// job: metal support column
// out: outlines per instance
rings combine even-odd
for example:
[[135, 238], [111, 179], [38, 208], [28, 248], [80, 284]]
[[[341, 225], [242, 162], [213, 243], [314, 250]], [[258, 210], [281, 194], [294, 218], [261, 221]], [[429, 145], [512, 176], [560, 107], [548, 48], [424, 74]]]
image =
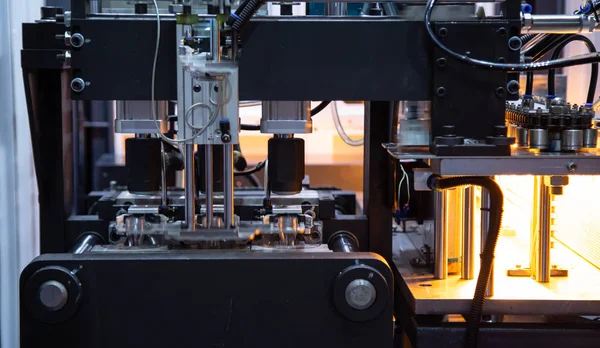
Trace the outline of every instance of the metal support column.
[[206, 217], [206, 221], [205, 228], [211, 228], [213, 221], [213, 205], [214, 195], [213, 188], [214, 190], [213, 169], [213, 145], [205, 145], [205, 161], [204, 165], [205, 177], [205, 195]]
[[469, 280], [474, 278], [475, 270], [475, 243], [474, 214], [474, 189], [472, 186], [465, 188], [464, 197], [463, 222], [462, 247], [462, 266], [461, 279]]
[[[364, 160], [364, 211], [368, 218], [368, 225], [369, 241], [368, 250], [379, 254], [387, 260], [391, 262], [392, 250], [392, 218], [394, 189], [393, 174], [395, 164], [381, 144], [391, 141], [395, 113], [397, 116], [397, 103], [386, 101], [381, 102], [365, 102], [365, 117], [364, 121], [365, 137]], [[366, 250], [362, 244], [361, 250]]]
[[550, 263], [551, 239], [551, 195], [550, 188], [545, 185], [543, 178], [540, 177], [538, 181], [539, 189], [539, 201], [537, 237], [535, 241], [535, 245], [537, 249], [536, 258], [535, 278], [539, 282], [545, 283], [550, 281], [551, 266]]
[[448, 274], [448, 239], [446, 219], [445, 213], [448, 193], [444, 191], [434, 191], [434, 214], [435, 218], [434, 239], [434, 279], [446, 279]]
[[233, 226], [235, 222], [234, 215], [234, 169], [233, 144], [227, 144], [223, 145], [224, 149], [223, 174], [224, 176], [223, 180], [224, 184], [224, 222], [225, 228], [229, 228]]
[[[491, 200], [489, 192], [485, 189], [482, 188], [481, 191], [481, 246], [481, 252], [483, 252], [489, 229], [490, 219], [490, 214]], [[492, 265], [488, 287], [486, 293], [486, 297], [491, 297], [494, 293], [494, 274], [493, 265]]]
[[195, 165], [194, 156], [195, 144], [186, 144], [185, 147], [185, 204], [186, 222], [190, 230], [194, 230], [196, 225], [196, 214], [195, 203], [196, 199], [195, 176]]

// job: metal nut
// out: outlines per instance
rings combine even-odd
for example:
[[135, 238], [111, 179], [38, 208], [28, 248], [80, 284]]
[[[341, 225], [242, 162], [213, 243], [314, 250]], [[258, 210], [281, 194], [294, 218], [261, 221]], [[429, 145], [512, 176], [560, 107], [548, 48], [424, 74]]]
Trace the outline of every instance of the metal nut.
[[567, 170], [570, 172], [575, 172], [577, 169], [577, 164], [573, 162], [569, 162], [567, 165]]
[[72, 35], [69, 40], [71, 46], [77, 48], [81, 48], [85, 43], [85, 39], [83, 35], [79, 33], [76, 33]]
[[85, 88], [86, 84], [84, 80], [80, 78], [74, 78], [71, 82], [71, 84], [70, 85], [72, 90], [77, 93], [81, 93]]

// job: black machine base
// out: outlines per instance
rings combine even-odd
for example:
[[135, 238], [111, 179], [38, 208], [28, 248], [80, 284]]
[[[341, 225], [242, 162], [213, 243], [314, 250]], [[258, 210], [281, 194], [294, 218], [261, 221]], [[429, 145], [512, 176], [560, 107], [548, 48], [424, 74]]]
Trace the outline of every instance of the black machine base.
[[[131, 251], [118, 253], [48, 254], [37, 258], [22, 272], [20, 285], [21, 317], [21, 347], [33, 348], [42, 347], [84, 348], [245, 347], [384, 347], [393, 347], [393, 279], [391, 270], [380, 256], [368, 253], [301, 252], [297, 251], [276, 252], [188, 251], [147, 252]], [[348, 307], [344, 291], [352, 280], [365, 277], [375, 286], [377, 298], [371, 307], [361, 311]], [[50, 281], [64, 282], [64, 289], [69, 292], [67, 300], [55, 302], [63, 308], [52, 311], [41, 305], [41, 285]], [[58, 289], [56, 283], [48, 283]]]

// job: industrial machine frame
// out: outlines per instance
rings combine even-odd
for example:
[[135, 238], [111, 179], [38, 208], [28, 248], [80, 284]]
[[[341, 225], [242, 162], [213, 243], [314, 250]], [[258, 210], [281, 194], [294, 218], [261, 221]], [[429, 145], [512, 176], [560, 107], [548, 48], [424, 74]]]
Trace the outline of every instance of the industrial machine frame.
[[[390, 327], [393, 306], [397, 326], [393, 346], [439, 347], [442, 341], [448, 347], [463, 346], [465, 339], [465, 323], [447, 323], [438, 315], [416, 315], [410, 305], [410, 300], [402, 290], [402, 277], [393, 263], [391, 214], [394, 208], [396, 161], [382, 144], [394, 143], [399, 100], [432, 101], [431, 156], [487, 156], [492, 158], [510, 156], [510, 145], [506, 143], [505, 102], [519, 97], [509, 86], [519, 77], [514, 74], [472, 67], [453, 60], [432, 44], [421, 19], [409, 20], [385, 17], [343, 18], [257, 18], [248, 23], [241, 36], [243, 47], [239, 63], [239, 100], [365, 100], [364, 215], [339, 217], [323, 232], [325, 241], [336, 231], [358, 226], [352, 231], [360, 242], [360, 251], [379, 254], [385, 261], [372, 254], [309, 258], [298, 254], [258, 257], [235, 255], [211, 261], [217, 266], [230, 271], [235, 267], [227, 262], [237, 258], [261, 264], [267, 271], [276, 272], [289, 266], [297, 270], [307, 282], [325, 282], [324, 278], [337, 272], [336, 266], [350, 267], [354, 256], [365, 261], [365, 267], [375, 268], [393, 290], [383, 316], [388, 315]], [[95, 261], [117, 261], [139, 273], [139, 262], [166, 262], [158, 267], [163, 272], [178, 273], [177, 268], [161, 256], [140, 254], [126, 255], [66, 254], [79, 238], [69, 227], [70, 188], [65, 183], [73, 169], [70, 145], [63, 141], [71, 136], [71, 100], [150, 100], [151, 68], [157, 30], [155, 17], [101, 14], [88, 15], [87, 1], [71, 0], [71, 16], [60, 15], [23, 26], [22, 65], [26, 90], [40, 202], [41, 254], [64, 254], [42, 256], [25, 270], [22, 277], [22, 341], [28, 347], [42, 346], [42, 338], [60, 340], [60, 335], [70, 335], [68, 328], [76, 328], [79, 333], [64, 341], [77, 348], [86, 340], [86, 325], [97, 325], [114, 313], [103, 312], [103, 317], [54, 331], [37, 322], [53, 322], [48, 318], [26, 314], [39, 310], [31, 307], [32, 285], [27, 285], [28, 280], [43, 269], [52, 275], [70, 273], [71, 268], [88, 267]], [[510, 48], [509, 40], [521, 33], [521, 1], [500, 1], [504, 17], [462, 21], [439, 19], [434, 22], [436, 32], [447, 45], [482, 59], [511, 63], [519, 62], [519, 52]], [[575, 347], [592, 346], [600, 342], [600, 326], [583, 320], [570, 320], [550, 323], [482, 323], [479, 334], [481, 347], [526, 347], [533, 343], [554, 346], [560, 342]], [[161, 42], [156, 72], [155, 100], [176, 100], [176, 56], [173, 52], [176, 24], [174, 16], [161, 16]], [[366, 328], [354, 319], [330, 331], [327, 326], [309, 337], [329, 345], [340, 342], [340, 331], [353, 339], [344, 340], [346, 348], [377, 342], [369, 339], [381, 334], [380, 345], [392, 344], [383, 333], [389, 324], [380, 317]], [[211, 335], [226, 335], [229, 328], [243, 330], [231, 336], [239, 346], [248, 332], [225, 321], [225, 331], [210, 328]], [[83, 38], [82, 46], [65, 48], [65, 21], [71, 29], [70, 35], [77, 33]], [[450, 138], [457, 136], [488, 141], [483, 144], [453, 144]], [[327, 313], [332, 304], [320, 298], [308, 308]], [[211, 257], [184, 255], [178, 257], [210, 262]], [[255, 296], [275, 285], [265, 277], [265, 287], [255, 291]], [[101, 347], [104, 340], [94, 335], [87, 338], [99, 340], [86, 347]], [[84, 81], [78, 92], [72, 92], [72, 80]], [[124, 278], [120, 281], [133, 292], [141, 291]], [[191, 315], [183, 312], [164, 310], [161, 315]], [[310, 280], [309, 272], [315, 268], [322, 277]], [[180, 287], [184, 278], [174, 277], [168, 281]], [[211, 285], [207, 296], [217, 296], [219, 289]], [[226, 300], [218, 299], [218, 305], [232, 312]], [[349, 333], [368, 329], [366, 338]], [[273, 259], [285, 264], [275, 267], [264, 261]], [[234, 287], [226, 275], [216, 279]], [[117, 300], [108, 307], [126, 305], [127, 301]], [[148, 291], [148, 301], [161, 291]], [[94, 269], [100, 273], [115, 269], [111, 267]], [[389, 265], [394, 275], [386, 274], [385, 263]], [[109, 280], [92, 277], [88, 274], [88, 281]], [[165, 284], [156, 283], [157, 289], [168, 289]], [[307, 330], [319, 330], [316, 324], [307, 326]], [[282, 330], [284, 326], [272, 325], [271, 330]], [[108, 305], [87, 299], [97, 306]], [[253, 320], [248, 312], [243, 320]], [[297, 288], [283, 291], [303, 291]]]

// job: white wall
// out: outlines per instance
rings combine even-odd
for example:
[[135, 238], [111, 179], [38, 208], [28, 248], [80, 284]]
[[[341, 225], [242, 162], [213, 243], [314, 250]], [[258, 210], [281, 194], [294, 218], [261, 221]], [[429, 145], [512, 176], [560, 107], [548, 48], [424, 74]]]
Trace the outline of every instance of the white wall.
[[39, 15], [39, 10], [44, 0], [0, 0], [0, 126], [0, 191], [0, 348], [15, 348], [19, 347], [18, 282], [19, 272], [39, 251], [37, 188], [35, 178], [27, 114], [20, 63], [20, 49], [22, 45], [21, 23], [35, 20]]

